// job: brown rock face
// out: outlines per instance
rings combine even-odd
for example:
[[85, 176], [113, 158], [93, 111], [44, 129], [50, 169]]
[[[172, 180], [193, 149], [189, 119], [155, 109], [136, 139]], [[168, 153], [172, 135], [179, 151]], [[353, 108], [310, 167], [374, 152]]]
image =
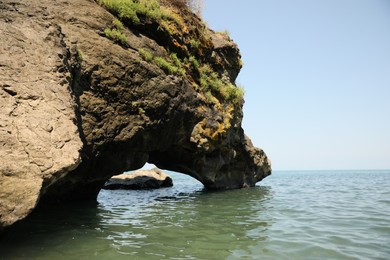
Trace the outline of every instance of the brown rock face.
[[112, 190], [121, 189], [135, 190], [146, 189], [157, 189], [165, 187], [173, 187], [173, 181], [171, 177], [157, 168], [149, 170], [139, 170], [131, 174], [122, 174], [113, 176], [103, 185], [102, 189], [108, 189]]
[[[113, 26], [114, 16], [94, 1], [86, 0], [63, 1], [35, 0], [28, 1], [2, 0], [0, 4], [0, 99], [0, 229], [26, 217], [37, 204], [55, 200], [95, 198], [103, 184], [112, 176], [140, 168], [147, 162], [153, 163], [160, 168], [182, 172], [200, 180], [208, 189], [227, 189], [251, 186], [272, 173], [270, 164], [263, 150], [254, 147], [241, 128], [243, 100], [233, 102], [225, 92], [204, 85], [201, 68], [211, 68], [214, 74], [207, 72], [210, 78], [219, 79], [224, 84], [232, 86], [241, 67], [239, 52], [236, 45], [226, 36], [209, 31], [197, 17], [188, 12], [181, 13], [188, 29], [174, 30], [175, 26], [156, 27], [153, 21], [145, 21], [135, 25], [124, 19], [125, 26], [120, 30], [126, 40], [120, 41], [107, 37], [104, 30]], [[172, 54], [167, 50], [175, 50], [185, 72], [175, 73], [152, 58], [145, 58], [140, 50], [146, 50], [154, 56], [172, 60]], [[190, 35], [199, 35], [199, 40], [197, 49]], [[190, 67], [188, 60], [197, 59]]]
[[70, 92], [69, 83], [70, 74], [67, 70], [67, 50], [60, 27], [48, 18], [47, 13], [43, 7], [30, 8], [22, 2], [0, 1], [0, 159], [0, 227], [8, 225], [25, 216], [35, 207], [41, 195], [43, 187], [47, 187], [70, 171], [75, 169], [81, 161], [79, 151], [82, 145], [75, 122], [74, 103]]

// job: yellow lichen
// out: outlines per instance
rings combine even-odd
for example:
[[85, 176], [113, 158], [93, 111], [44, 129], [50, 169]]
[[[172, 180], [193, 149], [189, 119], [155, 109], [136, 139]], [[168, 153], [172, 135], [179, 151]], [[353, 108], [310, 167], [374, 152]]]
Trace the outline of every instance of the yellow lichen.
[[[216, 122], [214, 127], [210, 126], [210, 120], [214, 120], [205, 118], [196, 125], [193, 130], [192, 141], [196, 143], [201, 146], [207, 143], [207, 148], [210, 147], [210, 142], [218, 141], [219, 138], [223, 138], [227, 132], [231, 127], [232, 113], [234, 108], [233, 106], [229, 106], [224, 109], [220, 108], [222, 119], [220, 122]], [[201, 112], [205, 112], [205, 108], [200, 107]]]

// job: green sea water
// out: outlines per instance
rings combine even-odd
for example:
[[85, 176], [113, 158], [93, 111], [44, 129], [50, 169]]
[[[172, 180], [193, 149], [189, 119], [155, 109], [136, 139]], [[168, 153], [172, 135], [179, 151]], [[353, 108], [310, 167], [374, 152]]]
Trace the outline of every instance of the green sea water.
[[174, 178], [174, 187], [157, 190], [139, 191], [101, 190], [97, 202], [85, 202], [68, 205], [57, 205], [49, 209], [38, 210], [26, 221], [0, 236], [0, 259], [390, 259], [390, 171], [368, 171], [297, 171], [275, 172], [253, 188], [220, 192], [204, 192], [202, 185], [190, 177], [175, 173], [168, 173]]

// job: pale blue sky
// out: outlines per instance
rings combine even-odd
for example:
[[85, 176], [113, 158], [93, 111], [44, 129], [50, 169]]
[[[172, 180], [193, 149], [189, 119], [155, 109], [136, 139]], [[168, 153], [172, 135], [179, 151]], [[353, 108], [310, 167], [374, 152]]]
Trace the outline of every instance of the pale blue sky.
[[244, 66], [237, 80], [246, 90], [243, 127], [255, 145], [263, 148], [272, 161], [274, 170], [345, 169], [390, 169], [390, 0], [249, 0], [204, 0], [203, 17], [211, 28], [217, 31], [228, 30], [232, 39], [237, 43], [241, 51]]

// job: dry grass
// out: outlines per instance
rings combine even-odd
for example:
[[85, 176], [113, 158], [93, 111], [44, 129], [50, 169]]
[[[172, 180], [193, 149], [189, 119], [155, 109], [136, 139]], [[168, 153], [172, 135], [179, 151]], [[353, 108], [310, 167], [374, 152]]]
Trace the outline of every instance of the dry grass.
[[201, 16], [201, 12], [203, 8], [204, 5], [202, 0], [160, 0], [160, 3], [164, 5], [172, 6], [178, 9], [189, 8], [196, 14], [199, 16]]

